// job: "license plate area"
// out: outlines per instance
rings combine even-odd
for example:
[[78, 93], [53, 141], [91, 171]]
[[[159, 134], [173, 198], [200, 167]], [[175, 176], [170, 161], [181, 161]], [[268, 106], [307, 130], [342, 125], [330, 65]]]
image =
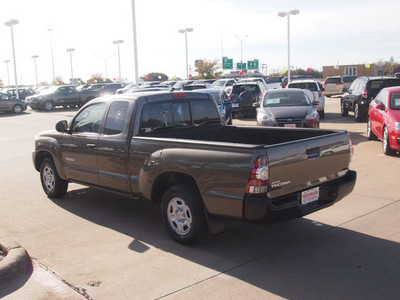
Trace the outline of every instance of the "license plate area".
[[238, 108], [239, 107], [239, 103], [232, 103], [232, 107], [234, 108]]
[[284, 124], [284, 127], [293, 128], [297, 127], [296, 126], [296, 124]]
[[310, 189], [302, 192], [301, 199], [302, 206], [316, 201], [319, 200], [319, 187], [315, 187], [317, 188]]

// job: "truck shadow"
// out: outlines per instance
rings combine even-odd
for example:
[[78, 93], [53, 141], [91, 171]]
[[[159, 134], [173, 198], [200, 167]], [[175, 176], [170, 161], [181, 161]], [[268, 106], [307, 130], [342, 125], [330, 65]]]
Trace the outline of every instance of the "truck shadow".
[[[54, 203], [69, 212], [94, 223], [116, 231], [133, 238], [128, 248], [140, 256], [151, 250], [149, 245], [175, 255], [178, 263], [183, 259], [216, 271], [219, 275], [223, 274], [240, 280], [240, 284], [249, 284], [269, 293], [288, 299], [396, 299], [400, 292], [400, 274], [397, 269], [400, 264], [400, 247], [398, 243], [374, 237], [350, 230], [318, 223], [306, 218], [270, 225], [260, 225], [231, 221], [226, 222], [226, 233], [216, 236], [207, 236], [192, 246], [182, 246], [171, 240], [165, 230], [161, 218], [159, 207], [143, 200], [135, 200], [89, 188], [79, 188], [69, 192], [60, 200], [53, 200]], [[148, 273], [145, 277], [167, 276], [161, 280], [168, 282], [176, 282], [182, 272], [181, 268], [173, 268], [170, 272]], [[228, 279], [221, 291], [235, 293], [236, 289], [230, 289]], [[190, 289], [185, 290], [186, 286], [181, 286], [180, 296], [190, 295]], [[174, 291], [158, 290], [154, 295], [166, 295]], [[226, 300], [229, 294], [223, 294]]]

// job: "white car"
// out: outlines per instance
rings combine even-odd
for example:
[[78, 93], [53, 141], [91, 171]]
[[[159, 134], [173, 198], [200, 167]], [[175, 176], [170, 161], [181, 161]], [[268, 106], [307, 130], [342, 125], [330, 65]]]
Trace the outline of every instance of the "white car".
[[236, 83], [236, 80], [231, 78], [232, 79], [219, 79], [212, 83], [212, 88], [217, 89], [225, 90], [225, 92], [226, 92], [233, 87], [232, 86]]
[[317, 110], [320, 116], [320, 118], [324, 118], [325, 98], [324, 99], [323, 89], [321, 84], [315, 80], [309, 79], [305, 79], [307, 80], [296, 80], [292, 81], [288, 84], [286, 88], [296, 88], [311, 91], [313, 99], [309, 99], [313, 102], [313, 107]]

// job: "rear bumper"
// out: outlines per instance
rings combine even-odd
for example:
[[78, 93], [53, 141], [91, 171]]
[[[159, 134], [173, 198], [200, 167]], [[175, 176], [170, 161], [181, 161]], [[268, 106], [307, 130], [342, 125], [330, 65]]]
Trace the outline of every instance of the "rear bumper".
[[320, 192], [320, 197], [317, 201], [304, 205], [301, 204], [301, 195], [302, 191], [274, 199], [271, 199], [264, 196], [247, 196], [244, 205], [244, 219], [248, 221], [255, 221], [267, 223], [271, 223], [301, 217], [329, 206], [339, 201], [347, 195], [351, 193], [355, 185], [357, 175], [355, 171], [349, 170], [346, 175], [336, 180], [323, 184], [319, 186]]

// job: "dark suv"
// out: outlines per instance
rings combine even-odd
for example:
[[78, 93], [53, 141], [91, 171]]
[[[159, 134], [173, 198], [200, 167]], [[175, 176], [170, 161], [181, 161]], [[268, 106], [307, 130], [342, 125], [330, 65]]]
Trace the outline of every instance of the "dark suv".
[[354, 112], [354, 116], [356, 121], [361, 121], [366, 120], [368, 113], [370, 103], [383, 88], [387, 87], [396, 86], [400, 86], [400, 79], [392, 77], [360, 77], [354, 80], [349, 89], [345, 88], [343, 90], [344, 94], [341, 96], [341, 116], [347, 116], [349, 111]]
[[244, 82], [233, 85], [232, 90], [229, 96], [232, 102], [232, 108], [233, 114], [238, 113], [255, 113], [256, 109], [252, 104], [260, 101], [266, 89], [262, 83], [254, 81], [255, 82]]

